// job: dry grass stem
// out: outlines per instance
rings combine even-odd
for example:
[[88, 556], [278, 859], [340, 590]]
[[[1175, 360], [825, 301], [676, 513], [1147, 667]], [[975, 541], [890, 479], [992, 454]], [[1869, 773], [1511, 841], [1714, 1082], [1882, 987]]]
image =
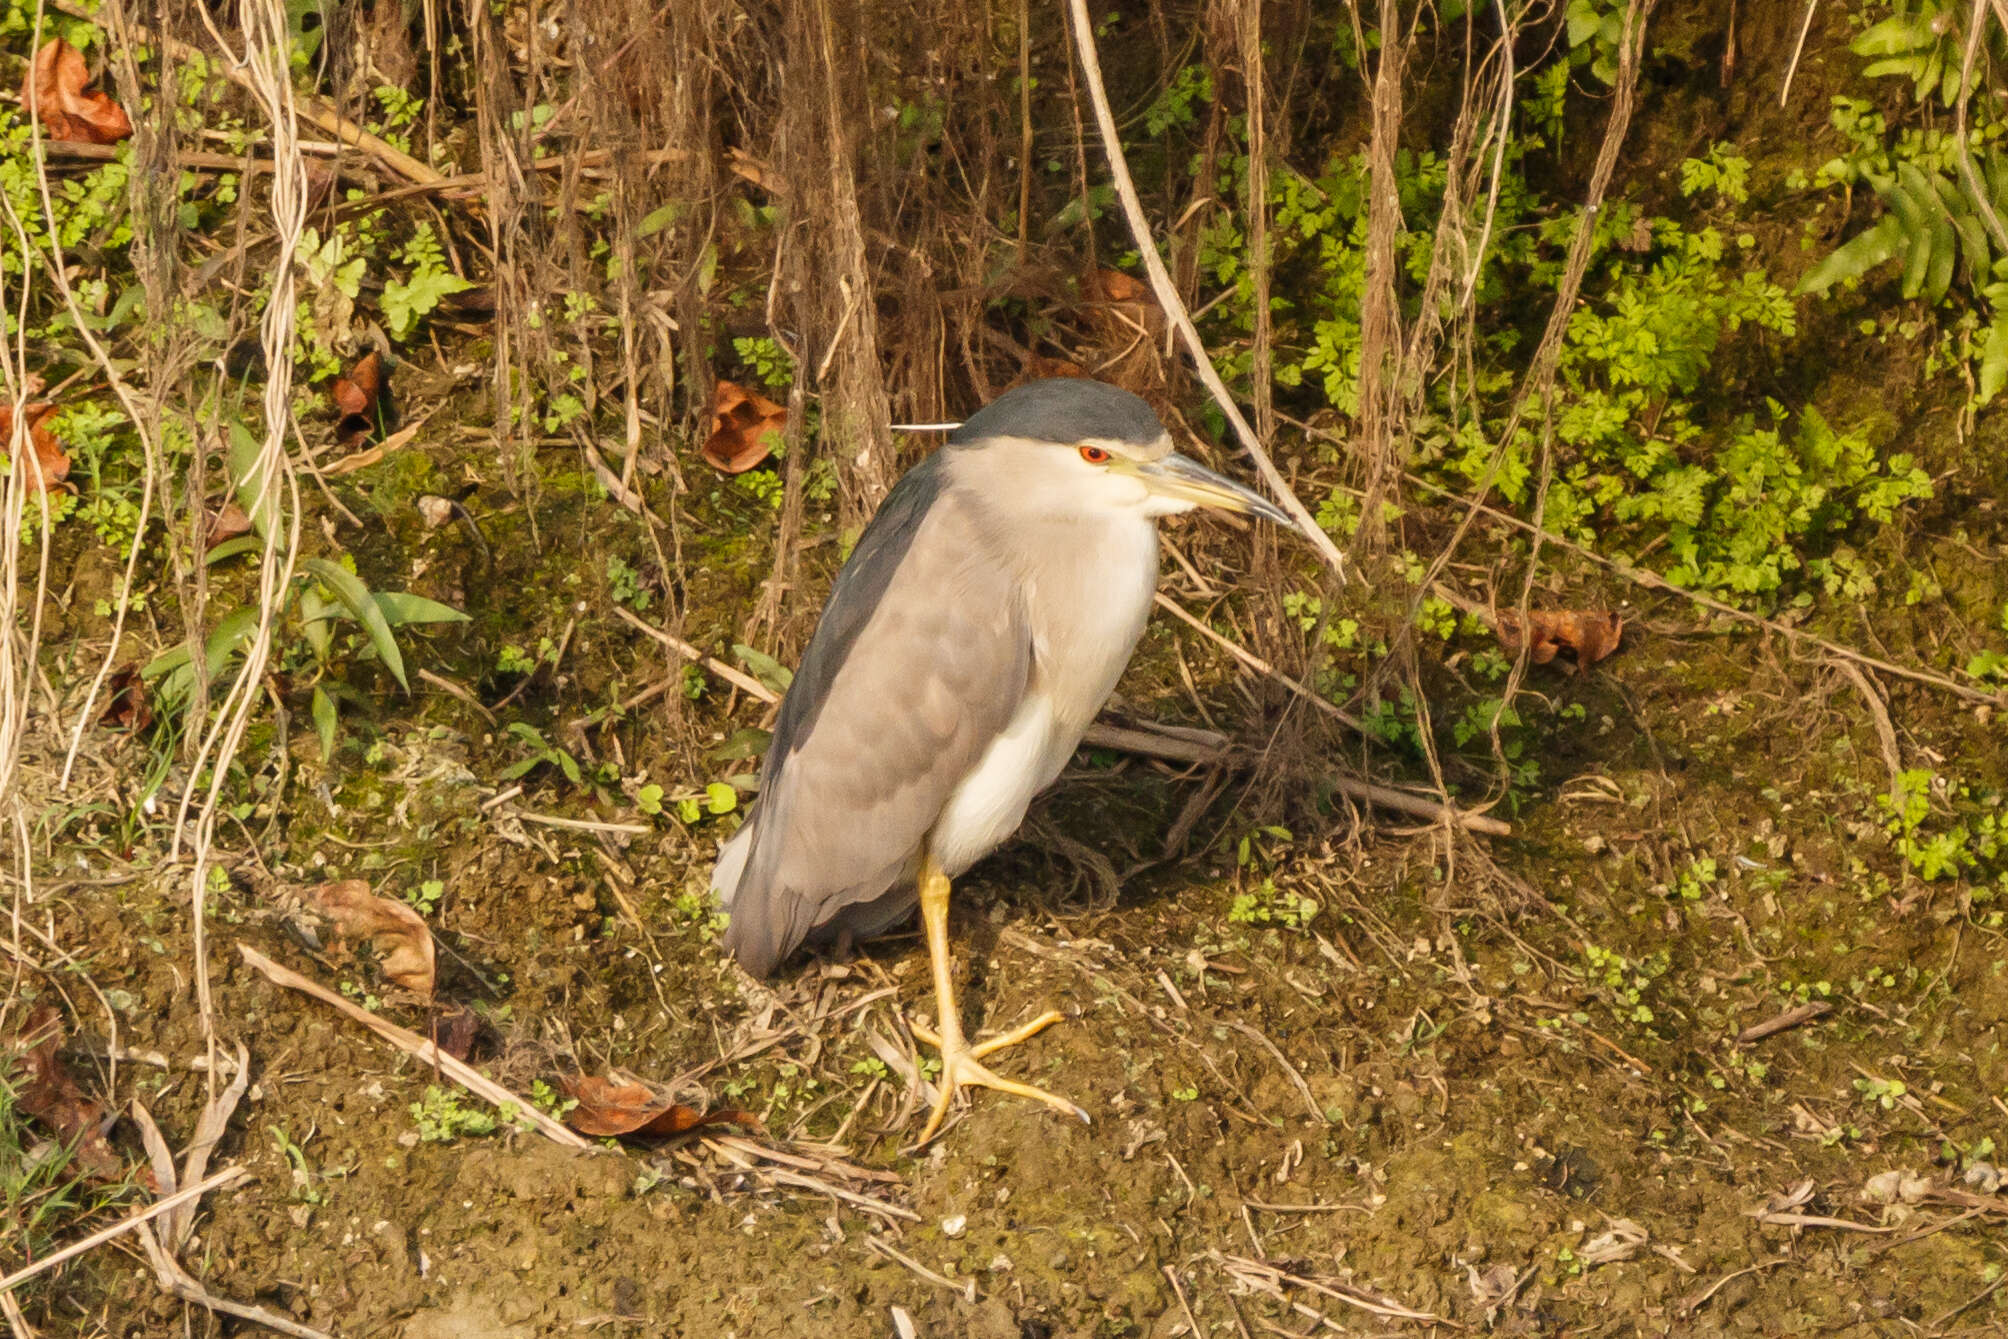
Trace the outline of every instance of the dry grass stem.
[[[1331, 1280], [1313, 1279], [1288, 1272], [1262, 1260], [1216, 1252], [1209, 1251], [1209, 1257], [1243, 1288], [1288, 1301], [1286, 1288], [1298, 1288], [1387, 1319], [1464, 1328], [1433, 1313], [1418, 1311], [1388, 1300], [1374, 1297]], [[1309, 1308], [1291, 1303], [1302, 1314], [1316, 1316], [1330, 1329], [1342, 1328]]]
[[250, 1173], [242, 1166], [232, 1166], [131, 1213], [118, 1222], [100, 1230], [0, 1279], [0, 1293], [10, 1293], [28, 1281], [121, 1235], [198, 1199], [211, 1190], [235, 1184], [250, 1177]]
[[1297, 527], [1339, 579], [1345, 580], [1344, 558], [1283, 477], [1226, 388], [1183, 303], [1160, 254], [1127, 163], [1104, 82], [1093, 25], [1085, 0], [1068, 0], [1073, 32], [1102, 144], [1126, 220], [1150, 280], [1155, 298], [1183, 341], [1200, 378], [1277, 501], [1296, 521]]
[[974, 1278], [969, 1278], [960, 1283], [924, 1265], [878, 1236], [868, 1236], [865, 1243], [871, 1251], [897, 1263], [928, 1283], [960, 1295], [967, 1302], [974, 1303], [978, 1296]]
[[330, 1006], [499, 1109], [513, 1109], [513, 1117], [525, 1121], [558, 1145], [580, 1149], [592, 1148], [592, 1142], [549, 1117], [528, 1100], [509, 1091], [460, 1060], [440, 1050], [434, 1042], [367, 1011], [338, 994], [264, 956], [241, 942], [237, 947], [244, 961], [276, 984], [304, 993]]
[[623, 607], [615, 606], [615, 613], [629, 624], [690, 661], [699, 665], [760, 701], [771, 705], [780, 701], [780, 696], [753, 677], [701, 651], [686, 641], [644, 621]]
[[1798, 1027], [1832, 1012], [1833, 1006], [1826, 1001], [1811, 1001], [1747, 1027], [1736, 1033], [1735, 1040], [1739, 1043], [1748, 1044]]
[[268, 1308], [216, 1296], [186, 1271], [175, 1257], [155, 1237], [151, 1227], [142, 1225], [137, 1232], [162, 1288], [184, 1301], [216, 1313], [232, 1316], [298, 1339], [335, 1339], [328, 1333], [299, 1323]]

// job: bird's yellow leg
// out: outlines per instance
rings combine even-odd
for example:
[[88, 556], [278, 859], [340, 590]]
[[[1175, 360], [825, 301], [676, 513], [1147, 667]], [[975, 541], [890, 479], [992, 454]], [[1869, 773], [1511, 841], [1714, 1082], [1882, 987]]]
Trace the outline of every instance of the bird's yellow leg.
[[941, 1051], [940, 1094], [916, 1146], [928, 1143], [938, 1131], [957, 1090], [964, 1086], [983, 1086], [1038, 1101], [1061, 1113], [1088, 1122], [1088, 1115], [1072, 1103], [1040, 1088], [1000, 1078], [980, 1062], [980, 1058], [1022, 1041], [1060, 1019], [1060, 1013], [1050, 1011], [1004, 1035], [971, 1048], [965, 1040], [954, 995], [947, 932], [950, 881], [930, 855], [923, 858], [918, 884], [922, 918], [931, 960], [940, 1030], [938, 1035], [915, 1025], [914, 1034]]

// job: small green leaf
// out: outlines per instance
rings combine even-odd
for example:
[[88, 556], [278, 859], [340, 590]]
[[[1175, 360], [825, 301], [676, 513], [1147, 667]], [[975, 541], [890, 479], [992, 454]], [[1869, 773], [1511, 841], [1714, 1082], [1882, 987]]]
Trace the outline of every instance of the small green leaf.
[[1978, 402], [1983, 405], [1990, 402], [2008, 380], [2008, 314], [1997, 318], [1990, 327], [1982, 350], [1979, 375]]
[[663, 811], [663, 789], [660, 785], [652, 783], [640, 787], [636, 794], [637, 809], [643, 814], [651, 816], [660, 815]]
[[746, 727], [735, 731], [717, 748], [711, 751], [708, 757], [715, 761], [732, 761], [760, 757], [766, 752], [771, 741], [771, 732], [751, 727]]
[[[205, 641], [205, 664], [211, 678], [217, 677], [230, 657], [238, 652], [246, 639], [255, 633], [258, 623], [258, 609], [253, 606], [239, 606], [220, 619]], [[162, 653], [141, 669], [142, 681], [157, 681], [156, 694], [161, 703], [178, 703], [187, 699], [193, 686], [194, 672], [191, 653], [185, 644]]]
[[318, 662], [326, 664], [332, 648], [332, 635], [327, 623], [332, 619], [345, 616], [339, 606], [325, 599], [310, 585], [302, 590], [299, 603], [303, 629]]
[[1908, 163], [1900, 165], [1898, 182], [1882, 196], [1902, 221], [1906, 252], [1902, 292], [1906, 299], [1916, 298], [1923, 292], [1931, 264], [1933, 247], [1929, 212], [1936, 212], [1936, 205], [1920, 172]]
[[663, 230], [676, 220], [687, 207], [682, 201], [673, 201], [655, 209], [645, 216], [637, 227], [637, 238], [645, 238]]
[[1836, 283], [1859, 278], [1893, 258], [1902, 244], [1904, 234], [1900, 220], [1893, 214], [1889, 214], [1830, 254], [1800, 280], [1794, 291], [1799, 294], [1822, 292]]
[[393, 339], [404, 340], [422, 318], [436, 308], [444, 297], [474, 287], [470, 282], [440, 268], [420, 266], [408, 282], [392, 279], [385, 281], [379, 306], [387, 319]]
[[731, 813], [737, 806], [737, 794], [733, 787], [723, 782], [714, 782], [707, 785], [705, 793], [705, 807], [710, 814], [717, 816]]
[[547, 761], [547, 757], [541, 753], [522, 760], [505, 767], [499, 774], [499, 779], [506, 781], [519, 779], [538, 766]]
[[785, 692], [792, 683], [793, 672], [762, 651], [743, 644], [735, 644], [733, 648], [735, 654], [748, 670], [766, 686], [777, 692]]
[[231, 482], [239, 503], [251, 522], [256, 533], [263, 539], [269, 539], [272, 507], [277, 495], [276, 481], [269, 480], [258, 468], [264, 444], [250, 432], [241, 421], [233, 420], [230, 425], [228, 458]]
[[263, 542], [260, 538], [250, 535], [239, 535], [218, 544], [204, 555], [204, 565], [213, 565], [244, 552], [262, 550]]
[[470, 621], [468, 615], [441, 603], [406, 592], [375, 592], [372, 598], [388, 624], [393, 627], [416, 624]]
[[323, 764], [329, 763], [333, 759], [336, 733], [338, 725], [338, 713], [334, 701], [320, 686], [316, 686], [312, 695], [311, 710], [321, 743]]
[[326, 585], [366, 629], [379, 656], [403, 689], [409, 691], [401, 654], [389, 624], [365, 585], [353, 574], [333, 562], [318, 558], [303, 559], [302, 566]]
[[1936, 34], [1931, 31], [1928, 16], [1906, 14], [1887, 19], [1864, 30], [1850, 44], [1851, 51], [1860, 56], [1889, 56], [1913, 53], [1928, 45], [1936, 45]]

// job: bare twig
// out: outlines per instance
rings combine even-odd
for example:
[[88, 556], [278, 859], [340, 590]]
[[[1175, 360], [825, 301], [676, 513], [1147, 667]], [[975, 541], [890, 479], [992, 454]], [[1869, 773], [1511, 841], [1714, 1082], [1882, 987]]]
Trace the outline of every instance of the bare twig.
[[[1509, 837], [1514, 834], [1510, 823], [1421, 796], [1345, 775], [1333, 775], [1328, 778], [1335, 789], [1356, 801], [1490, 836]], [[1150, 726], [1098, 723], [1090, 727], [1082, 742], [1090, 747], [1101, 747], [1191, 765], [1234, 762], [1236, 753], [1224, 740], [1216, 743], [1167, 735]]]
[[1102, 748], [1189, 765], [1201, 765], [1225, 761], [1228, 756], [1225, 740], [1215, 744], [1166, 736], [1149, 729], [1098, 723], [1088, 728], [1082, 742], [1089, 747]]
[[[1229, 760], [1230, 754], [1222, 742], [1174, 736], [1155, 729], [1100, 723], [1090, 727], [1082, 743], [1191, 765]], [[1512, 836], [1511, 824], [1449, 805], [1351, 777], [1331, 777], [1334, 787], [1355, 800], [1491, 836]], [[1353, 729], [1364, 730], [1360, 723], [1320, 696], [1217, 633], [1161, 593], [1157, 602], [1224, 648], [1252, 670], [1272, 677]], [[767, 703], [779, 701], [779, 694], [676, 637], [651, 626], [617, 605], [615, 611], [632, 625]]]
[[333, 1339], [327, 1333], [301, 1324], [267, 1308], [216, 1296], [188, 1273], [171, 1253], [157, 1241], [151, 1228], [143, 1225], [138, 1234], [162, 1287], [184, 1301], [211, 1311], [240, 1318], [298, 1339]]
[[1679, 1303], [1675, 1308], [1675, 1315], [1682, 1318], [1690, 1316], [1728, 1284], [1740, 1278], [1788, 1263], [1790, 1258], [1779, 1257], [1731, 1272]]
[[133, 1212], [123, 1219], [0, 1279], [0, 1294], [9, 1293], [31, 1279], [116, 1237], [200, 1197], [210, 1191], [248, 1178], [251, 1174], [241, 1166], [227, 1168], [197, 1183]]
[[1837, 658], [1833, 663], [1850, 681], [1869, 708], [1888, 771], [1889, 781], [1888, 799], [1893, 806], [1900, 803], [1901, 798], [1903, 765], [1897, 736], [1888, 710], [1876, 686], [1858, 664], [1846, 658]]
[[[783, 1166], [759, 1168], [759, 1173], [776, 1184], [827, 1196], [890, 1221], [919, 1222], [919, 1215], [911, 1210], [833, 1183], [826, 1179], [790, 1168], [818, 1166], [809, 1160], [796, 1158], [746, 1140], [706, 1138], [701, 1142], [743, 1170], [752, 1170], [756, 1161], [779, 1163]], [[854, 1173], [864, 1169], [845, 1168]]]
[[[205, 1174], [210, 1156], [226, 1131], [230, 1120], [250, 1083], [249, 1049], [239, 1041], [236, 1053], [236, 1073], [228, 1088], [210, 1098], [197, 1122], [196, 1130], [183, 1155], [182, 1168], [176, 1182], [200, 1181]], [[165, 1218], [158, 1226], [162, 1242], [177, 1255], [186, 1246], [193, 1227], [195, 1205], [191, 1202]]]
[[1267, 661], [1246, 650], [1215, 631], [1160, 591], [1155, 597], [1157, 603], [1219, 646], [1251, 670], [1274, 680], [1324, 713], [1356, 732], [1365, 733], [1364, 724], [1302, 683], [1282, 673]]
[[1751, 1215], [1761, 1224], [1800, 1227], [1820, 1227], [1871, 1234], [1884, 1234], [1896, 1231], [1895, 1227], [1870, 1225], [1824, 1215], [1811, 1215], [1788, 1211], [1761, 1211]]
[[0, 1317], [4, 1317], [11, 1329], [14, 1339], [37, 1339], [37, 1333], [27, 1320], [12, 1292], [0, 1293]]
[[877, 1236], [866, 1237], [866, 1244], [872, 1251], [894, 1261], [929, 1283], [955, 1293], [972, 1303], [977, 1299], [976, 1283], [973, 1277], [959, 1283], [924, 1265]]
[[680, 638], [647, 623], [623, 607], [616, 605], [615, 612], [631, 625], [692, 662], [698, 664], [761, 701], [769, 704], [778, 703], [780, 696], [758, 680], [707, 654]]
[[1742, 1029], [1734, 1039], [1739, 1043], [1752, 1043], [1800, 1026], [1832, 1011], [1832, 1004], [1822, 1001], [1812, 1001]]
[[1293, 1274], [1260, 1260], [1225, 1254], [1213, 1249], [1208, 1255], [1240, 1285], [1287, 1301], [1284, 1289], [1288, 1287], [1300, 1288], [1380, 1317], [1429, 1324], [1453, 1324], [1444, 1318], [1428, 1312], [1418, 1311], [1332, 1280], [1314, 1279]]
[[1235, 1019], [1227, 1019], [1225, 1025], [1259, 1043], [1282, 1068], [1303, 1101], [1313, 1120], [1329, 1126], [1331, 1122], [1317, 1102], [1301, 1072], [1293, 1065], [1271, 1039], [1248, 1023]]
[[1144, 264], [1157, 301], [1184, 342], [1198, 374], [1278, 503], [1295, 519], [1298, 529], [1342, 581], [1345, 577], [1342, 555], [1284, 479], [1229, 393], [1198, 334], [1161, 257], [1128, 166], [1104, 82], [1093, 26], [1086, 0], [1068, 0], [1076, 46], [1104, 150], [1124, 215]]
[[1196, 1339], [1206, 1333], [1195, 1317], [1175, 1268], [1168, 1264], [1162, 1267], [1162, 1272], [1170, 1283], [1184, 1315], [1190, 1332]]
[[1928, 1333], [1938, 1333], [1947, 1322], [1991, 1296], [2008, 1283], [2008, 1274], [1995, 1279], [1970, 1298], [1948, 1309], [1932, 1319], [1925, 1328]]
[[576, 831], [625, 835], [647, 835], [655, 830], [651, 827], [644, 825], [582, 820], [519, 810], [510, 810], [506, 816], [546, 826]]
[[237, 947], [244, 961], [276, 984], [307, 994], [334, 1008], [498, 1108], [513, 1107], [515, 1115], [561, 1146], [583, 1149], [592, 1147], [592, 1142], [554, 1120], [524, 1098], [502, 1087], [454, 1056], [439, 1049], [435, 1043], [371, 1013], [327, 988], [269, 959], [242, 942]]
[[1453, 826], [1482, 835], [1508, 837], [1514, 835], [1510, 823], [1406, 792], [1395, 790], [1353, 777], [1334, 775], [1329, 778], [1335, 789], [1361, 802], [1409, 814], [1435, 822], [1447, 822]]
[[1787, 105], [1792, 85], [1814, 18], [1818, 0], [1807, 0], [1806, 8], [1795, 45], [1780, 89], [1779, 105], [1782, 109]]

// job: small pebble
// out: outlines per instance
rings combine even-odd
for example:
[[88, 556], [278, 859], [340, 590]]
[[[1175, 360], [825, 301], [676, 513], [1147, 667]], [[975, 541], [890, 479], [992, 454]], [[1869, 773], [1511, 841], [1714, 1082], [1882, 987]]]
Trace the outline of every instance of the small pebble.
[[944, 1235], [952, 1239], [959, 1238], [965, 1233], [967, 1226], [967, 1216], [958, 1214], [942, 1220], [941, 1229]]

